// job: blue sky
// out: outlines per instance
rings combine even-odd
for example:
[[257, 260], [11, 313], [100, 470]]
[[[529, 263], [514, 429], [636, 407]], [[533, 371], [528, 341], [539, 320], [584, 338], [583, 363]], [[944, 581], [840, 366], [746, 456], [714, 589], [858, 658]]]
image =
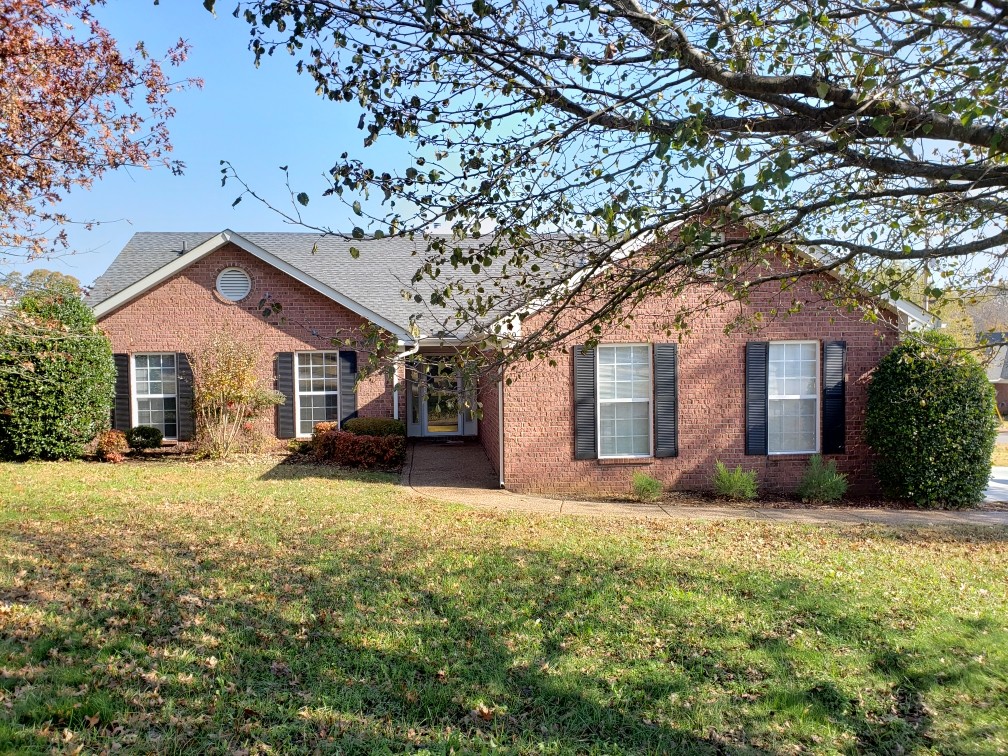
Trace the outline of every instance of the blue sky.
[[382, 140], [380, 150], [363, 148], [364, 133], [356, 128], [361, 111], [355, 103], [332, 103], [315, 95], [311, 77], [295, 73], [293, 58], [280, 50], [257, 69], [247, 48], [249, 26], [233, 16], [226, 0], [219, 0], [217, 18], [205, 11], [200, 0], [163, 0], [155, 7], [150, 0], [112, 0], [95, 13], [126, 50], [142, 39], [153, 54], [163, 52], [182, 36], [192, 44], [191, 56], [182, 69], [171, 69], [172, 76], [203, 78], [205, 87], [177, 93], [173, 99], [178, 115], [169, 123], [176, 156], [187, 164], [185, 175], [177, 178], [164, 169], [119, 171], [108, 174], [89, 191], [76, 190], [59, 207], [76, 221], [95, 220], [103, 222], [90, 231], [78, 226], [67, 227], [74, 254], [14, 266], [23, 272], [39, 266], [72, 274], [87, 285], [102, 273], [133, 233], [140, 231], [193, 230], [281, 230], [287, 228], [280, 217], [248, 198], [232, 209], [238, 186], [221, 187], [220, 159], [228, 159], [252, 187], [279, 204], [289, 202], [279, 166], [288, 164], [294, 188], [307, 190], [314, 198], [303, 214], [307, 221], [349, 231], [354, 216], [341, 202], [316, 196], [324, 184], [321, 175], [345, 151], [372, 162], [380, 155], [383, 163], [407, 162], [406, 145], [393, 139]]

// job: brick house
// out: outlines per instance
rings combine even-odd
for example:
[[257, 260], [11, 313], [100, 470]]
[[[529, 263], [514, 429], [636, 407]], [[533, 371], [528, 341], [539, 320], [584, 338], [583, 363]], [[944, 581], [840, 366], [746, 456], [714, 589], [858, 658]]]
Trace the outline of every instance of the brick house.
[[[671, 485], [692, 489], [707, 488], [715, 460], [756, 470], [765, 490], [792, 487], [813, 453], [822, 452], [850, 476], [852, 491], [866, 493], [874, 489], [869, 453], [862, 436], [867, 381], [874, 366], [895, 344], [901, 329], [926, 324], [927, 314], [907, 303], [880, 303], [874, 323], [823, 298], [812, 280], [803, 279], [786, 295], [806, 302], [800, 314], [769, 320], [757, 334], [725, 329], [741, 313], [782, 309], [782, 294], [776, 286], [755, 291], [745, 305], [731, 299], [700, 310], [678, 342], [653, 325], [674, 303], [655, 295], [592, 350], [581, 349], [584, 338], [570, 337], [564, 358], [527, 364], [481, 378], [476, 393], [482, 413], [471, 412], [471, 394], [446, 356], [467, 343], [436, 322], [410, 324], [415, 310], [410, 279], [423, 243], [397, 239], [355, 241], [361, 256], [353, 260], [346, 240], [298, 233], [236, 233], [228, 230], [218, 233], [137, 233], [94, 285], [88, 300], [113, 347], [118, 373], [113, 426], [124, 429], [139, 424], [158, 426], [169, 441], [189, 441], [193, 436], [191, 369], [187, 354], [212, 332], [223, 329], [261, 349], [260, 376], [286, 396], [268, 430], [280, 440], [308, 436], [315, 422], [363, 416], [403, 418], [411, 438], [478, 438], [504, 487], [518, 491], [625, 491], [633, 471], [643, 470]], [[399, 347], [393, 375], [357, 376], [363, 354], [333, 345], [332, 337], [350, 338], [366, 324], [382, 329]], [[263, 317], [260, 301], [282, 302], [282, 312]], [[531, 314], [524, 322], [531, 328], [543, 314]], [[710, 298], [700, 285], [692, 296]]]

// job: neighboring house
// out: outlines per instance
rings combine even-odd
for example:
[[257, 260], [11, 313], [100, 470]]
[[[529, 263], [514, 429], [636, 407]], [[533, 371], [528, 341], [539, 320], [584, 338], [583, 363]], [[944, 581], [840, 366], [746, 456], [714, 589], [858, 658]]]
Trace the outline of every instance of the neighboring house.
[[[465, 342], [434, 322], [425, 334], [410, 326], [417, 305], [404, 294], [423, 243], [396, 238], [354, 242], [362, 254], [353, 260], [346, 240], [298, 233], [140, 233], [135, 235], [90, 292], [88, 300], [114, 348], [118, 373], [114, 426], [156, 425], [170, 441], [193, 439], [191, 370], [187, 355], [213, 331], [225, 330], [261, 348], [260, 374], [287, 397], [270, 426], [278, 439], [308, 436], [315, 422], [361, 416], [404, 418], [411, 438], [478, 437], [505, 487], [520, 491], [627, 491], [631, 474], [639, 470], [684, 488], [708, 489], [715, 460], [757, 470], [764, 489], [788, 489], [798, 480], [811, 454], [822, 452], [849, 475], [853, 492], [873, 492], [875, 484], [862, 431], [869, 375], [909, 323], [926, 324], [910, 309], [880, 302], [875, 323], [822, 297], [825, 274], [800, 280], [784, 293], [775, 285], [756, 289], [745, 304], [725, 298], [719, 307], [709, 306], [713, 290], [700, 284], [690, 296], [703, 301], [679, 341], [654, 325], [685, 299], [656, 296], [639, 306], [592, 351], [581, 350], [582, 338], [570, 338], [564, 359], [523, 364], [481, 381], [477, 392], [483, 415], [467, 410], [462, 380], [445, 356]], [[395, 377], [374, 374], [358, 381], [357, 366], [365, 355], [332, 346], [331, 336], [353, 337], [367, 322], [387, 332], [399, 346]], [[786, 311], [795, 298], [806, 303], [800, 314], [769, 319], [757, 334], [728, 327], [740, 317], [756, 312]], [[266, 297], [283, 304], [282, 314], [264, 317], [258, 303]], [[527, 313], [522, 327], [533, 328], [547, 312]]]
[[967, 307], [967, 313], [972, 319], [979, 343], [988, 345], [986, 362], [988, 379], [994, 385], [998, 409], [1002, 416], [1008, 415], [1008, 292], [998, 287], [992, 287], [978, 296], [976, 301]]
[[1002, 417], [1008, 415], [1008, 333], [1000, 332], [987, 332], [982, 335], [989, 345], [989, 360], [987, 364], [987, 372], [988, 380], [994, 385], [998, 410]]

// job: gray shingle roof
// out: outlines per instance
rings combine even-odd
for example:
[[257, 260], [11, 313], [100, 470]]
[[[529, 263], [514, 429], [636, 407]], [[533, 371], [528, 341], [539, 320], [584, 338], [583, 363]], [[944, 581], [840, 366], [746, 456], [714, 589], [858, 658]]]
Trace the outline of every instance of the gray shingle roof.
[[[456, 331], [450, 311], [415, 302], [411, 295], [420, 294], [426, 303], [433, 286], [427, 279], [413, 286], [409, 279], [422, 264], [427, 250], [427, 241], [395, 237], [354, 241], [311, 233], [275, 232], [235, 232], [240, 236], [349, 298], [406, 330], [412, 316], [419, 313], [421, 329], [429, 334], [443, 329]], [[132, 237], [104, 274], [96, 280], [87, 298], [89, 305], [95, 306], [178, 258], [183, 246], [189, 252], [220, 232], [140, 232]], [[471, 282], [478, 279], [487, 286], [500, 264], [500, 260], [479, 275], [467, 273], [465, 277]], [[350, 255], [351, 246], [361, 251], [357, 259]], [[452, 271], [452, 278], [462, 278], [457, 271]], [[467, 246], [476, 247], [479, 242], [470, 242]]]

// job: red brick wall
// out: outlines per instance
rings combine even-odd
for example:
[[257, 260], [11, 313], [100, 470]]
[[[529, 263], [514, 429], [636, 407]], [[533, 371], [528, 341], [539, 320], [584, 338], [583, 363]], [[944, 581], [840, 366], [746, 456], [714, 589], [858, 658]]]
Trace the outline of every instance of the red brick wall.
[[999, 383], [995, 383], [996, 399], [998, 409], [1002, 416], [1003, 417], [1008, 417], [1008, 384]]
[[[98, 326], [109, 336], [114, 352], [129, 353], [162, 351], [191, 352], [215, 332], [223, 330], [241, 340], [255, 345], [262, 355], [258, 368], [265, 386], [275, 387], [273, 358], [277, 352], [336, 349], [329, 339], [354, 335], [365, 319], [233, 245], [228, 245], [208, 255], [140, 297], [101, 319]], [[392, 417], [392, 384], [382, 375], [372, 375], [358, 385], [358, 412], [360, 416]], [[234, 266], [244, 269], [252, 279], [252, 292], [238, 304], [225, 300], [215, 290], [217, 276], [222, 269]], [[265, 319], [256, 305], [267, 293], [284, 307], [280, 315]], [[274, 419], [268, 418], [263, 429], [275, 434]], [[364, 365], [366, 355], [358, 354], [358, 363]]]
[[[552, 368], [545, 360], [508, 372], [514, 383], [505, 387], [505, 486], [515, 491], [629, 492], [632, 473], [641, 470], [678, 489], [709, 490], [715, 461], [757, 470], [762, 491], [790, 492], [807, 465], [808, 455], [752, 456], [744, 455], [744, 348], [747, 341], [800, 339], [841, 340], [847, 341], [847, 453], [829, 456], [849, 478], [852, 495], [874, 494], [877, 484], [871, 470], [870, 452], [862, 439], [867, 385], [873, 367], [895, 344], [899, 335], [893, 322], [868, 323], [859, 315], [825, 301], [805, 279], [783, 295], [777, 285], [754, 291], [747, 305], [732, 302], [693, 313], [679, 346], [679, 457], [626, 461], [573, 459], [573, 366], [571, 345], [583, 343], [584, 337], [568, 339], [566, 352]], [[603, 343], [676, 341], [677, 335], [666, 336], [661, 325], [688, 299], [695, 303], [709, 300], [713, 290], [699, 288], [681, 297], [656, 297], [643, 304], [602, 339]], [[799, 314], [769, 319], [757, 332], [738, 330], [725, 334], [726, 326], [740, 315], [786, 309], [794, 298], [808, 303]], [[538, 315], [523, 325], [531, 331], [538, 326]]]
[[479, 381], [477, 399], [482, 410], [482, 416], [478, 423], [478, 437], [494, 470], [500, 475], [500, 436], [498, 388], [496, 375], [481, 374]]

